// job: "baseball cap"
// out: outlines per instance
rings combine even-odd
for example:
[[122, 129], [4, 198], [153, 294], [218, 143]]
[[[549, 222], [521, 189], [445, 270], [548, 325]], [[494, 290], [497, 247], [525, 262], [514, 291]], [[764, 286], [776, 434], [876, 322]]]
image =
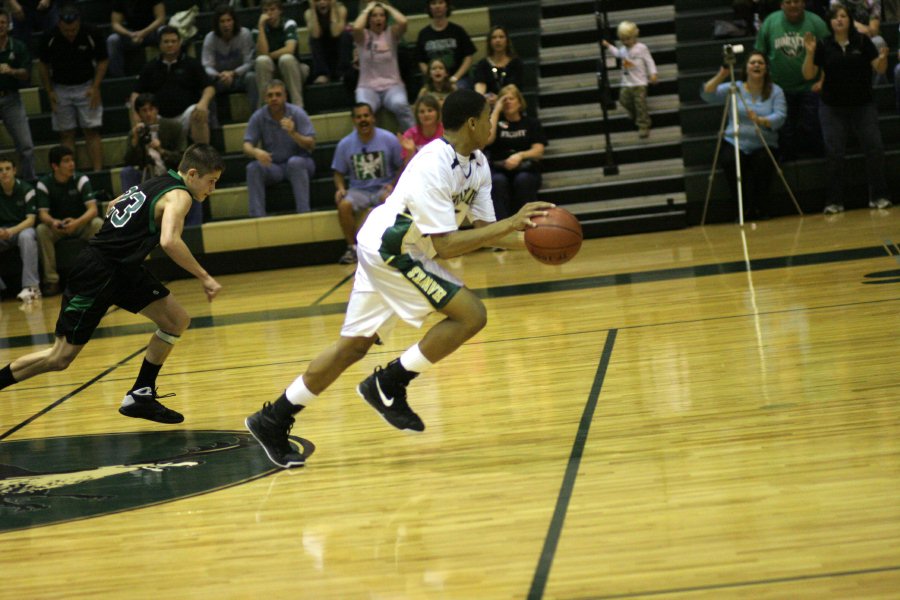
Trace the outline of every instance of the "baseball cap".
[[60, 10], [59, 15], [59, 20], [65, 23], [72, 24], [80, 19], [80, 13], [78, 9], [73, 5], [70, 4], [65, 6]]

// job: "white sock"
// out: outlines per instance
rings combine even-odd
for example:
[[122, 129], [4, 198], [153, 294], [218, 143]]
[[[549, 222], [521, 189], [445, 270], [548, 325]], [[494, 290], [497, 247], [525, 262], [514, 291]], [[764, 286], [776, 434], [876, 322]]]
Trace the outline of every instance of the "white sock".
[[289, 402], [295, 405], [306, 406], [318, 396], [309, 391], [305, 384], [301, 375], [296, 378], [286, 390], [285, 394]]
[[430, 368], [433, 364], [421, 352], [417, 343], [402, 354], [400, 358], [400, 364], [408, 371], [419, 373], [423, 372]]

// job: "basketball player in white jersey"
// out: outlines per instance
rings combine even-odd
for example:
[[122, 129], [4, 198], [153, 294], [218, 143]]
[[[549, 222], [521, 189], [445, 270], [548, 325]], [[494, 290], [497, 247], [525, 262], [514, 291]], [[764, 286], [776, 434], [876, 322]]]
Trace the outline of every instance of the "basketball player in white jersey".
[[[424, 431], [425, 424], [406, 402], [406, 388], [411, 380], [448, 355], [481, 330], [487, 322], [486, 309], [478, 297], [432, 259], [454, 257], [488, 246], [524, 247], [520, 232], [534, 225], [531, 218], [545, 215], [550, 202], [527, 203], [517, 214], [496, 223], [491, 198], [491, 172], [482, 150], [491, 132], [489, 105], [483, 96], [469, 89], [450, 93], [443, 106], [444, 137], [428, 144], [413, 157], [387, 201], [372, 211], [358, 234], [358, 265], [340, 339], [317, 356], [274, 403], [265, 403], [262, 409], [246, 419], [246, 425], [274, 463], [285, 468], [301, 466], [305, 459], [287, 440], [296, 413], [311, 402], [353, 364], [363, 358], [377, 339], [386, 337], [399, 319], [419, 328], [435, 310], [447, 316], [428, 331], [420, 342], [358, 384], [357, 392], [389, 423], [400, 430]], [[467, 218], [475, 227], [460, 231], [459, 227]]]

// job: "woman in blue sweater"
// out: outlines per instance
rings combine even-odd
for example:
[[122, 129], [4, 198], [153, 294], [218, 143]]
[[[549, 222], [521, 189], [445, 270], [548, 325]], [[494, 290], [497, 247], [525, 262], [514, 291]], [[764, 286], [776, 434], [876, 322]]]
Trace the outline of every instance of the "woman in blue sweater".
[[[753, 126], [758, 126], [765, 142], [773, 151], [778, 145], [777, 131], [784, 123], [786, 116], [786, 102], [783, 90], [772, 81], [767, 56], [755, 50], [748, 55], [741, 79], [736, 81], [738, 93], [737, 105], [740, 128], [739, 143], [745, 218], [750, 220], [765, 219], [771, 215], [773, 207], [768, 193], [774, 171], [774, 165]], [[730, 116], [720, 155], [735, 203], [737, 199], [737, 179], [734, 164], [734, 123]], [[723, 66], [716, 75], [704, 84], [701, 96], [706, 101], [713, 104], [724, 104], [729, 94], [729, 70]]]

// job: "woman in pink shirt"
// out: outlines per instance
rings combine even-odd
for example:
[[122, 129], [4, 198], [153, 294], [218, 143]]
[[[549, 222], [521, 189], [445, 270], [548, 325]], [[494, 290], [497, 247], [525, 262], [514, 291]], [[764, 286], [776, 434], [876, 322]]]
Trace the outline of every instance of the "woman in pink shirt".
[[[378, 2], [370, 2], [353, 23], [352, 34], [359, 56], [359, 79], [355, 93], [356, 101], [369, 104], [374, 112], [378, 111], [382, 105], [395, 115], [402, 129], [413, 127], [414, 119], [409, 104], [405, 86], [400, 76], [397, 50], [399, 42], [407, 27], [407, 19], [402, 13], [392, 6]], [[388, 14], [393, 20], [393, 24], [388, 28]]]
[[403, 168], [407, 165], [418, 150], [428, 143], [443, 135], [443, 126], [441, 122], [441, 105], [436, 97], [426, 94], [419, 97], [414, 106], [416, 125], [406, 130], [403, 134], [398, 136], [402, 148]]

